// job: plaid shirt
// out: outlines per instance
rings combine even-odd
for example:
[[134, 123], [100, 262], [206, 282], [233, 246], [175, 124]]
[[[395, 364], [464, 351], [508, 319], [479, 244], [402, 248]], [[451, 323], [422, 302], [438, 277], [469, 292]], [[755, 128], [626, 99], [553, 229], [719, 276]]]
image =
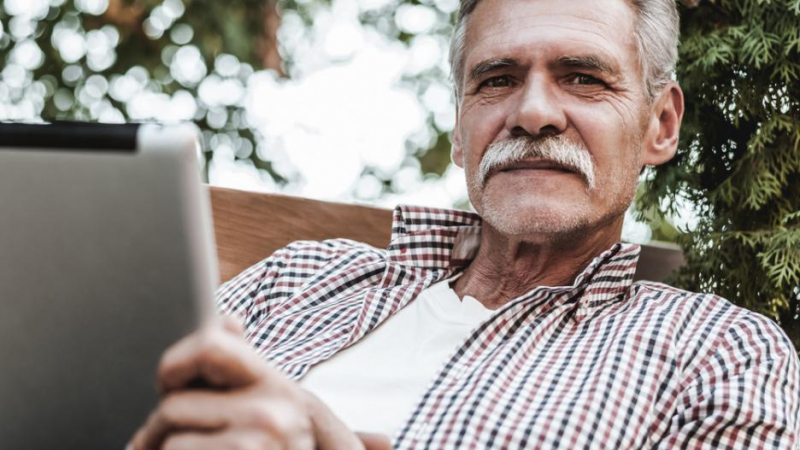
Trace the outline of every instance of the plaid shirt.
[[[576, 449], [601, 448], [800, 449], [800, 396], [798, 359], [790, 341], [774, 322], [713, 295], [689, 293], [658, 283], [632, 281], [640, 247], [618, 243], [595, 259], [570, 286], [537, 288], [509, 302], [471, 332], [445, 362], [393, 441], [396, 449], [519, 448]], [[464, 269], [475, 252], [480, 232], [480, 217], [466, 212], [402, 206], [395, 210], [391, 245], [384, 251], [350, 240], [300, 241], [280, 250], [219, 288], [219, 302], [222, 312], [244, 316], [247, 336], [259, 353], [293, 379], [300, 379], [310, 368], [355, 343], [432, 284]]]

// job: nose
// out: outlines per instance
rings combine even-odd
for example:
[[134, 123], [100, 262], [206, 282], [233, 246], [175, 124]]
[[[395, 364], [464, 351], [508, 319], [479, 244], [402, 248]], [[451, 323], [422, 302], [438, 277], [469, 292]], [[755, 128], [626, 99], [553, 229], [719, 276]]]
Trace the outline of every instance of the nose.
[[566, 115], [554, 92], [555, 87], [550, 84], [544, 77], [535, 77], [527, 82], [525, 86], [517, 94], [517, 98], [506, 121], [506, 130], [513, 136], [529, 136], [538, 137], [546, 135], [558, 135], [565, 131], [567, 122]]

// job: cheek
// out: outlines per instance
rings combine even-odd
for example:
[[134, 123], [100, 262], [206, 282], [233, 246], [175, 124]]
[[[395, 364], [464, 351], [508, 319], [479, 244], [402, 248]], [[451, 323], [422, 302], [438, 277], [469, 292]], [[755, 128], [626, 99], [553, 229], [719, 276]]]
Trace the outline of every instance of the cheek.
[[504, 137], [505, 124], [507, 115], [503, 104], [497, 104], [489, 106], [474, 105], [467, 105], [459, 118], [461, 134], [462, 146], [465, 158], [465, 164], [472, 166], [479, 164], [485, 150], [489, 144]]
[[592, 153], [595, 163], [598, 179], [613, 183], [621, 182], [630, 178], [629, 172], [635, 171], [638, 178], [638, 168], [641, 164], [641, 151], [642, 137], [639, 117], [621, 117], [613, 107], [605, 111], [587, 111], [582, 115], [576, 115], [573, 122], [582, 140]]
[[591, 136], [602, 136], [610, 140], [617, 139], [626, 139], [626, 136], [633, 136], [641, 133], [645, 111], [645, 106], [641, 100], [633, 98], [614, 98], [605, 101], [591, 102], [571, 102], [569, 109], [571, 120], [582, 136], [587, 139]]
[[629, 202], [630, 197], [634, 195], [638, 185], [640, 161], [641, 157], [638, 144], [621, 139], [614, 143], [618, 146], [599, 163], [597, 170], [598, 186], [597, 190], [601, 197], [601, 201], [611, 204], [616, 204], [622, 202]]

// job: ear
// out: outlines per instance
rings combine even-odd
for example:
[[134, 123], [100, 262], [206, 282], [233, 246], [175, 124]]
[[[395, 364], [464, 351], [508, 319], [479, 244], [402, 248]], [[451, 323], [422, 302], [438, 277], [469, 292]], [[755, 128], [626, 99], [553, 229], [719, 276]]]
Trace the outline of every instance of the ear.
[[462, 169], [464, 168], [463, 142], [460, 130], [459, 111], [459, 107], [457, 103], [455, 112], [456, 118], [455, 126], [453, 130], [451, 152], [451, 160], [456, 166]]
[[682, 90], [678, 84], [671, 81], [663, 88], [661, 93], [652, 105], [648, 124], [644, 134], [643, 165], [660, 165], [670, 160], [676, 154], [680, 132], [680, 128], [684, 111], [684, 99]]

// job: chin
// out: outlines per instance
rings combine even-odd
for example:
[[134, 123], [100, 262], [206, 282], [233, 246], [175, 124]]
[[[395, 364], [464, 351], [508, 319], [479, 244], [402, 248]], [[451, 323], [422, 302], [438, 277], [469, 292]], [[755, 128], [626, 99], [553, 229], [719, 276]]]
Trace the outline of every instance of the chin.
[[488, 194], [483, 200], [478, 210], [484, 221], [505, 236], [522, 238], [539, 236], [546, 237], [551, 240], [553, 236], [570, 236], [579, 235], [590, 227], [591, 219], [585, 214], [589, 205], [576, 205], [564, 199], [522, 199], [518, 197], [497, 198]]

